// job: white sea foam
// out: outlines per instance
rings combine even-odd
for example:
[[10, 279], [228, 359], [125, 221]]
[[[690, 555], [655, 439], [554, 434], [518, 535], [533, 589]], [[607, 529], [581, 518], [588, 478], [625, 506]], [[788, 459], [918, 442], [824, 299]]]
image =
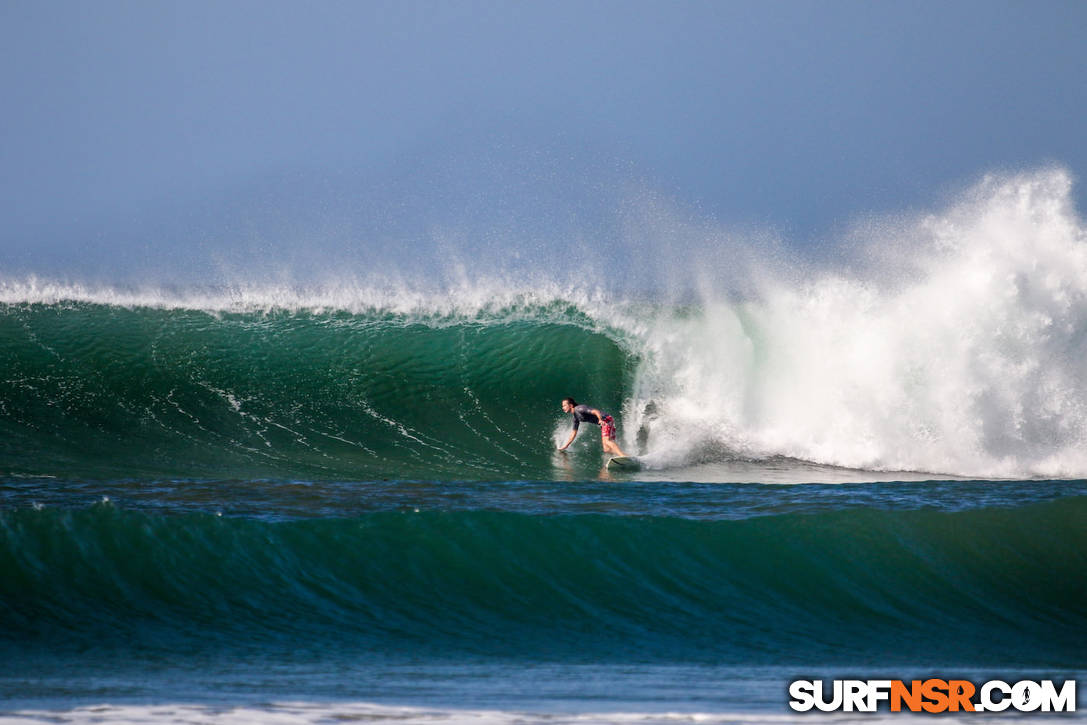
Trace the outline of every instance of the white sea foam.
[[[364, 703], [287, 703], [231, 707], [179, 704], [114, 706], [107, 704], [74, 708], [69, 710], [23, 710], [0, 715], [0, 725], [29, 725], [33, 723], [66, 723], [72, 725], [95, 723], [167, 725], [172, 723], [190, 725], [304, 725], [310, 723], [351, 722], [394, 723], [401, 725], [622, 725], [677, 725], [688, 723], [703, 725], [757, 723], [761, 725], [783, 725], [800, 720], [828, 725], [832, 723], [900, 722], [904, 716], [899, 714], [806, 714], [800, 719], [794, 714], [691, 712], [549, 712], [403, 707]], [[978, 717], [941, 718], [942, 723], [976, 722]], [[1025, 723], [1041, 721], [1041, 717], [1015, 720]]]
[[924, 471], [986, 477], [1087, 475], [1087, 235], [1071, 204], [1071, 178], [1059, 169], [1027, 175], [988, 178], [945, 212], [870, 228], [867, 259], [799, 280], [766, 275], [755, 298], [737, 305], [707, 297], [699, 315], [663, 315], [643, 334], [647, 360], [627, 409], [627, 430], [644, 426], [650, 432], [650, 465], [673, 465], [726, 451], [746, 456], [786, 456], [851, 468]]

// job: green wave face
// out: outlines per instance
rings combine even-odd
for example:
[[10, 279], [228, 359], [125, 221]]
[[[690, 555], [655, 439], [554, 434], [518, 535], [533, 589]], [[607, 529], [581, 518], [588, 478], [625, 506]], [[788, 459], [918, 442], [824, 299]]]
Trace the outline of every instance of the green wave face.
[[97, 477], [173, 477], [375, 479], [507, 479], [552, 477], [553, 434], [562, 417], [558, 401], [570, 394], [617, 413], [637, 362], [616, 339], [592, 328], [577, 310], [561, 308], [501, 317], [413, 318], [382, 313], [311, 312], [223, 314], [74, 303], [0, 306], [0, 473]]
[[1080, 496], [1015, 508], [991, 508], [957, 512], [852, 510], [778, 514], [733, 521], [598, 515], [533, 516], [499, 511], [376, 512], [353, 518], [270, 521], [197, 514], [163, 516], [100, 505], [77, 510], [52, 509], [0, 511], [0, 650], [66, 652], [69, 648], [110, 647], [172, 652], [196, 648], [255, 647], [279, 639], [343, 653], [376, 652], [457, 657], [473, 654], [576, 660], [580, 657], [809, 665], [893, 665], [1083, 667], [1087, 662], [1084, 569], [1086, 499]]

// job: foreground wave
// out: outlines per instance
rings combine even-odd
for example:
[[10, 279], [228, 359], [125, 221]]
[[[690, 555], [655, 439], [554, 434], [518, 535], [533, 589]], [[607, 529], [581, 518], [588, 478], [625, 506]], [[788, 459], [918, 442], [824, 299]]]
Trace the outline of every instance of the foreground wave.
[[276, 642], [333, 653], [394, 652], [403, 657], [495, 656], [564, 661], [652, 660], [813, 665], [830, 664], [1083, 667], [1087, 661], [1084, 571], [1087, 567], [1087, 498], [1076, 496], [1026, 506], [959, 511], [854, 509], [762, 516], [732, 521], [592, 515], [533, 516], [494, 511], [378, 512], [351, 518], [273, 522], [195, 514], [161, 516], [100, 505], [78, 510], [23, 509], [0, 512], [0, 642], [10, 652], [118, 649], [127, 653], [260, 648]]

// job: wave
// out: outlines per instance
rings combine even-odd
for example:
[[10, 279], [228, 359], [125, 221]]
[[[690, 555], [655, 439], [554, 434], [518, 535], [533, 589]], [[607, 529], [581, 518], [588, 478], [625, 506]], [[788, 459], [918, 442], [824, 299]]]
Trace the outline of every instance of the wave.
[[282, 312], [229, 314], [68, 303], [10, 306], [0, 315], [7, 385], [0, 416], [6, 439], [0, 446], [0, 458], [9, 469], [108, 475], [365, 478], [411, 478], [502, 477], [551, 474], [549, 432], [572, 379], [602, 404], [619, 408], [624, 370], [632, 364], [629, 354], [610, 337], [589, 330], [586, 318], [565, 308], [536, 308], [527, 318], [519, 312], [474, 319], [417, 318], [388, 314]]
[[89, 647], [150, 651], [255, 646], [283, 640], [341, 652], [375, 651], [432, 656], [492, 655], [569, 660], [590, 652], [593, 660], [658, 658], [739, 663], [956, 665], [1082, 667], [1087, 646], [1084, 609], [1087, 498], [1077, 496], [1025, 506], [952, 512], [851, 509], [716, 521], [590, 514], [539, 516], [487, 511], [375, 512], [355, 518], [269, 521], [198, 514], [161, 516], [100, 504], [87, 508], [0, 511], [0, 647], [61, 652]]
[[[541, 280], [539, 273], [470, 279], [438, 287], [401, 278], [300, 286], [248, 282], [229, 287], [127, 288], [27, 278], [0, 282], [0, 352], [5, 362], [0, 397], [0, 472], [120, 476], [495, 479], [556, 477], [553, 444], [561, 436], [556, 401], [568, 394], [618, 414], [624, 447], [642, 454], [648, 471], [683, 469], [691, 479], [714, 476], [698, 465], [720, 461], [788, 459], [868, 471], [914, 471], [973, 477], [1080, 477], [1087, 472], [1087, 233], [1071, 205], [1071, 176], [1059, 169], [1017, 176], [990, 177], [942, 213], [868, 223], [854, 232], [855, 249], [832, 263], [787, 265], [749, 249], [742, 258], [700, 264], [673, 296]], [[748, 290], [738, 297], [723, 281], [732, 262], [742, 266]], [[662, 281], [675, 275], [664, 259], [660, 265]]]

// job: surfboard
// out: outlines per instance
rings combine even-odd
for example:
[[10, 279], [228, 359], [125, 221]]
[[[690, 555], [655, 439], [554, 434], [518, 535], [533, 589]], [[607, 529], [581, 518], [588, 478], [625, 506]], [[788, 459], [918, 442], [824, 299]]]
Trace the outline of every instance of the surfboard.
[[634, 457], [613, 457], [607, 462], [606, 467], [608, 470], [627, 471], [636, 471], [641, 469], [641, 465]]

